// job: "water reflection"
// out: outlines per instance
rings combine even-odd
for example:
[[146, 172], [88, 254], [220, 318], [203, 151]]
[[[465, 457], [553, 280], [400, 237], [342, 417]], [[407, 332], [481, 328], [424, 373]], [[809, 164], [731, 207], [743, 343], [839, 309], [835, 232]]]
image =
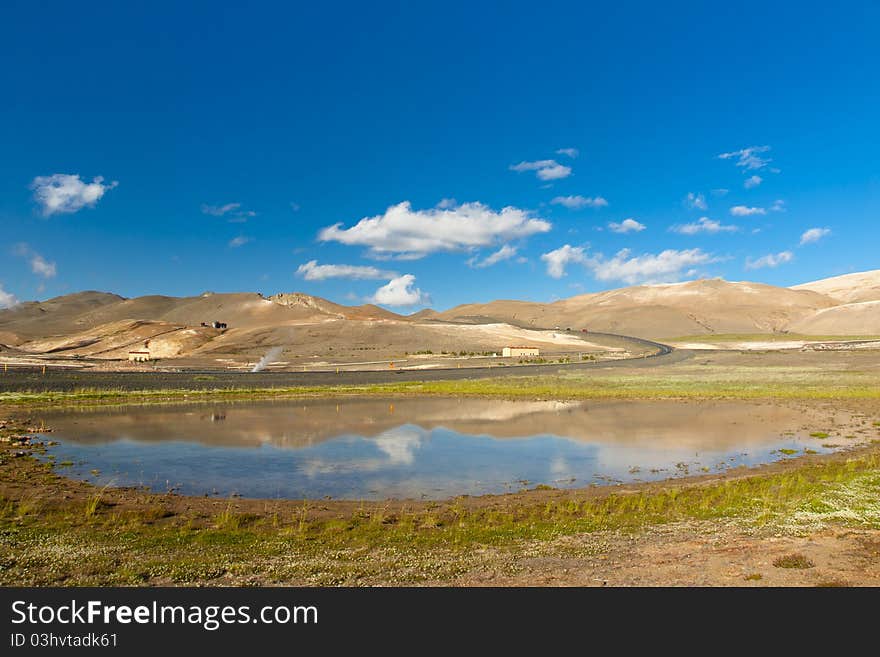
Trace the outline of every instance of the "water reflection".
[[[56, 431], [51, 435], [61, 443], [50, 450], [58, 461], [73, 461], [72, 475], [100, 483], [149, 486], [157, 490], [172, 488], [188, 494], [239, 494], [250, 497], [383, 499], [388, 497], [441, 498], [459, 494], [499, 493], [534, 485], [579, 486], [610, 481], [646, 480], [770, 461], [780, 456], [778, 449], [820, 448], [806, 436], [811, 426], [803, 408], [768, 403], [598, 402], [455, 400], [433, 398], [384, 400], [364, 399], [121, 408], [47, 414], [42, 420]], [[839, 411], [838, 423], [847, 419], [846, 411]]]

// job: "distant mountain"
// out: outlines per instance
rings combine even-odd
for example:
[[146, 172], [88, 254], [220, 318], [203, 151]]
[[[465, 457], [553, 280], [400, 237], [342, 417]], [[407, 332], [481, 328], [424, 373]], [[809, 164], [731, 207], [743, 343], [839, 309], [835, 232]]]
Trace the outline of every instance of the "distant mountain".
[[768, 333], [785, 330], [792, 322], [811, 315], [817, 311], [837, 305], [835, 301], [821, 294], [806, 290], [795, 290], [748, 282], [728, 282], [721, 279], [705, 279], [676, 284], [643, 285], [578, 296], [547, 304], [516, 301], [496, 301], [485, 304], [466, 304], [439, 314], [437, 320], [476, 323], [499, 321], [530, 327], [583, 329], [643, 337], [668, 337], [709, 333]]
[[[74, 329], [76, 319], [83, 315], [103, 307], [114, 305], [124, 301], [124, 297], [104, 292], [86, 291], [57, 297], [41, 302], [24, 302], [10, 308], [0, 311], [0, 332], [9, 336], [16, 336], [19, 340], [23, 338], [66, 333]], [[11, 340], [0, 340], [8, 344]]]
[[852, 303], [866, 301], [880, 301], [880, 270], [868, 271], [843, 275], [794, 286], [790, 289], [801, 290], [809, 290], [829, 296], [841, 303]]
[[370, 320], [392, 319], [406, 321], [402, 316], [372, 305], [348, 307], [336, 304], [321, 298], [299, 293], [279, 294], [267, 298], [255, 293], [206, 293], [193, 297], [176, 297], [153, 295], [127, 299], [118, 295], [100, 292], [82, 292], [39, 302], [26, 302], [0, 312], [0, 343], [17, 345], [32, 339], [69, 335], [102, 326], [126, 321], [163, 322], [178, 325], [199, 327], [201, 323], [224, 322], [231, 328], [250, 328], [335, 319]]
[[[572, 297], [551, 303], [505, 300], [461, 305], [441, 313], [427, 308], [406, 317], [373, 305], [346, 306], [303, 293], [280, 293], [267, 298], [257, 293], [205, 293], [194, 297], [146, 296], [128, 299], [109, 293], [89, 291], [54, 298], [43, 302], [26, 302], [0, 312], [0, 344], [23, 352], [125, 359], [128, 351], [146, 343], [157, 357], [201, 356], [220, 359], [229, 355], [260, 355], [275, 345], [306, 358], [351, 356], [361, 360], [375, 360], [381, 354], [418, 353], [430, 350], [492, 352], [512, 340], [549, 340], [548, 346], [560, 340], [520, 329], [570, 329], [580, 335], [582, 330], [661, 339], [679, 336], [718, 333], [754, 333], [793, 332], [811, 335], [880, 335], [880, 270], [845, 275], [787, 288], [757, 283], [704, 279], [675, 284], [643, 285]], [[227, 324], [223, 332], [209, 327], [215, 321]]]

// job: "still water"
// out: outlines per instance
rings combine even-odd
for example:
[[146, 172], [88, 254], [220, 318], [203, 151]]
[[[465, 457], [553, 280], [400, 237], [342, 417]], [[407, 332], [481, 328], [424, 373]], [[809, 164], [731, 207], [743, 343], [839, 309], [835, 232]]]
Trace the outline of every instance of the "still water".
[[787, 456], [779, 449], [828, 451], [807, 434], [816, 428], [802, 408], [767, 403], [606, 401], [594, 402], [459, 400], [433, 399], [357, 399], [130, 407], [48, 413], [40, 419], [54, 431], [44, 438], [59, 442], [47, 451], [64, 474], [103, 485], [147, 487], [158, 492], [173, 490], [182, 494], [300, 499], [440, 499], [453, 496], [511, 492], [540, 485], [571, 487], [656, 479], [720, 471], [730, 467], [767, 463]]

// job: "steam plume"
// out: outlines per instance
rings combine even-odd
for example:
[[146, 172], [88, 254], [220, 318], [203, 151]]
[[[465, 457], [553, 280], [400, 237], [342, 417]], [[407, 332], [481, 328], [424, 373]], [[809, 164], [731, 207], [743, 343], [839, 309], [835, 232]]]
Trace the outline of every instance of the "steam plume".
[[262, 371], [272, 362], [278, 359], [284, 349], [281, 347], [273, 347], [255, 364], [251, 371], [255, 373]]

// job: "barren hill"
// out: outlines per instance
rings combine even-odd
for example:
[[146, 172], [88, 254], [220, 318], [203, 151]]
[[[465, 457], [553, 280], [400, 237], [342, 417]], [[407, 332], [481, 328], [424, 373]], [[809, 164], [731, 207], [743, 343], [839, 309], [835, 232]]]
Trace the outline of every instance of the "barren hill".
[[846, 304], [821, 310], [792, 324], [790, 328], [792, 332], [810, 335], [831, 335], [874, 336], [880, 334], [880, 300]]
[[114, 294], [92, 291], [85, 291], [57, 297], [41, 302], [23, 302], [11, 308], [0, 311], [0, 331], [7, 336], [6, 344], [16, 340], [20, 341], [30, 337], [69, 333], [77, 318], [84, 314], [99, 308], [114, 305], [124, 300], [124, 298]]
[[[104, 292], [83, 292], [39, 302], [28, 302], [0, 312], [0, 348], [8, 352], [109, 360], [126, 359], [129, 351], [147, 344], [154, 358], [178, 358], [243, 367], [278, 347], [281, 360], [298, 365], [333, 363], [374, 364], [405, 359], [414, 367], [424, 355], [491, 354], [512, 343], [538, 346], [542, 354], [600, 351], [612, 353], [632, 348], [632, 342], [589, 335], [596, 332], [662, 339], [679, 336], [718, 333], [758, 334], [792, 332], [814, 335], [880, 335], [880, 271], [846, 275], [785, 289], [758, 283], [706, 279], [674, 284], [636, 286], [573, 297], [551, 303], [504, 300], [462, 305], [443, 312], [424, 310], [405, 317], [373, 305], [347, 306], [301, 293], [283, 293], [268, 297], [253, 293], [207, 293], [190, 297], [149, 296], [127, 299]], [[213, 321], [226, 324], [224, 329], [210, 328]]]
[[719, 279], [706, 279], [675, 284], [634, 286], [600, 293], [582, 295], [548, 304], [508, 301], [464, 305], [439, 314], [438, 319], [461, 322], [505, 321], [515, 324], [539, 327], [584, 328], [596, 331], [657, 338], [706, 333], [765, 333], [784, 330], [794, 321], [835, 305], [834, 301], [821, 294], [807, 290], [795, 290], [748, 282], [729, 282]]
[[843, 275], [794, 286], [790, 289], [799, 290], [809, 290], [829, 296], [841, 303], [852, 303], [866, 301], [880, 301], [880, 270], [868, 271]]

